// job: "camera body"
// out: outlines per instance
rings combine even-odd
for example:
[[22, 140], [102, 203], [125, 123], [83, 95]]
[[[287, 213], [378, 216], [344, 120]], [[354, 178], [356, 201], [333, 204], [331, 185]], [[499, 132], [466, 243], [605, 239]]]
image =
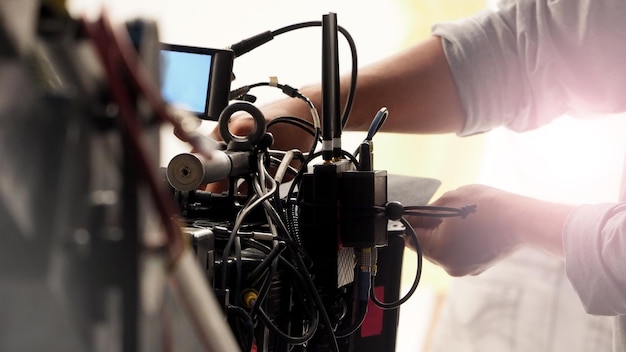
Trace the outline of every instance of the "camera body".
[[[306, 346], [306, 351], [328, 351], [335, 342], [344, 351], [350, 351], [355, 343], [355, 326], [360, 326], [365, 317], [370, 285], [369, 279], [358, 281], [361, 272], [371, 274], [372, 262], [358, 265], [361, 251], [387, 246], [387, 218], [381, 210], [387, 202], [387, 175], [385, 171], [358, 170], [354, 162], [346, 159], [313, 166], [310, 172], [303, 172], [297, 181], [297, 191], [281, 197], [277, 190], [265, 191], [259, 180], [261, 174], [269, 177], [271, 138], [258, 137], [258, 131], [265, 131], [264, 119], [258, 118], [252, 135], [237, 138], [237, 143], [232, 143], [232, 136], [225, 132], [226, 140], [210, 159], [197, 154], [180, 154], [171, 160], [165, 172], [177, 200], [198, 259], [243, 350], [254, 344], [259, 350], [280, 351]], [[236, 102], [223, 112], [218, 122], [220, 130], [226, 131], [230, 115], [245, 110], [254, 112], [253, 104]], [[227, 191], [218, 194], [194, 189], [205, 181], [214, 182], [225, 176], [231, 185]], [[350, 330], [349, 334], [336, 338], [335, 333]], [[209, 240], [199, 240], [199, 234], [208, 234]], [[254, 331], [241, 328], [252, 323]], [[328, 332], [327, 325], [333, 326], [332, 334]], [[243, 181], [244, 186], [234, 187]], [[322, 323], [322, 313], [327, 321]]]

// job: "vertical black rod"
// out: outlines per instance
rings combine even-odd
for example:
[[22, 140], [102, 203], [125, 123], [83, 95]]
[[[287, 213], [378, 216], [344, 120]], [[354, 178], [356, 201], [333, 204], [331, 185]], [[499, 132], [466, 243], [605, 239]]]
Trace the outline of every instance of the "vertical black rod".
[[[117, 269], [123, 268], [124, 274], [119, 277], [119, 284], [122, 289], [122, 324], [123, 328], [122, 335], [122, 344], [124, 352], [140, 351], [139, 312], [139, 255], [140, 251], [139, 202], [138, 184], [140, 183], [135, 161], [130, 152], [125, 152], [123, 158], [123, 169], [121, 170], [123, 177], [122, 193], [123, 197], [123, 218], [122, 223], [124, 236], [117, 247], [117, 258], [108, 258], [113, 262], [118, 261]], [[128, 137], [124, 136], [123, 148], [128, 146]]]
[[323, 144], [322, 148], [323, 154], [323, 159], [327, 161], [331, 160], [333, 156], [338, 158], [341, 157], [341, 127], [340, 104], [339, 70], [338, 43], [338, 34], [337, 17], [335, 13], [330, 13], [323, 16], [322, 25], [322, 112], [323, 123], [322, 130]]

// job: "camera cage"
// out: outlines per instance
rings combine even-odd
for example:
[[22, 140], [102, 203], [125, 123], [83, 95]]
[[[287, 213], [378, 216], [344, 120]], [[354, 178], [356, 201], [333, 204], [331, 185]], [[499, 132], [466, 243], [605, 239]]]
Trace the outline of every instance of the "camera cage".
[[[371, 140], [381, 121], [376, 122], [357, 153], [346, 152], [336, 143], [349, 114], [356, 83], [356, 55], [351, 37], [336, 22], [335, 14], [325, 15], [322, 21], [305, 22], [258, 35], [227, 50], [207, 49], [211, 53], [226, 53], [226, 64], [213, 66], [219, 79], [216, 108], [225, 127], [230, 116], [241, 111], [251, 114], [258, 124], [248, 137], [233, 136], [222, 126], [225, 143], [215, 143], [189, 127], [187, 114], [173, 114], [152, 81], [159, 76], [158, 68], [145, 66], [146, 61], [154, 63], [155, 47], [161, 48], [153, 23], [138, 21], [126, 24], [126, 32], [115, 30], [105, 14], [95, 22], [71, 19], [67, 13], [42, 5], [34, 46], [52, 60], [46, 65], [69, 90], [39, 83], [25, 63], [24, 46], [2, 55], [19, 66], [16, 82], [35, 88], [22, 98], [3, 103], [3, 123], [16, 132], [16, 138], [2, 138], [0, 153], [10, 161], [2, 173], [14, 178], [14, 170], [32, 170], [27, 195], [22, 204], [34, 220], [36, 233], [50, 233], [33, 244], [20, 220], [1, 202], [0, 215], [15, 236], [3, 236], [0, 244], [14, 253], [2, 260], [20, 264], [15, 272], [1, 271], [0, 286], [17, 279], [37, 282], [10, 288], [17, 295], [34, 297], [66, 324], [44, 324], [38, 319], [39, 311], [21, 303], [7, 309], [7, 316], [41, 329], [42, 340], [12, 338], [8, 345], [30, 351], [54, 339], [59, 350], [74, 351], [98, 349], [104, 335], [123, 351], [149, 350], [172, 342], [153, 338], [174, 333], [165, 323], [172, 322], [159, 306], [161, 286], [144, 286], [167, 273], [178, 305], [171, 312], [185, 310], [202, 350], [315, 351], [394, 350], [399, 306], [415, 291], [421, 271], [421, 254], [412, 290], [400, 299], [399, 281], [405, 236], [419, 242], [403, 215], [464, 216], [473, 209], [410, 209], [389, 201], [394, 177], [372, 167]], [[344, 35], [353, 52], [351, 87], [342, 115], [338, 112], [337, 61], [330, 62], [323, 71], [328, 93], [321, 124], [313, 106], [313, 125], [286, 116], [272, 123], [290, 123], [313, 134], [311, 151], [272, 151], [272, 138], [266, 132], [263, 114], [251, 103], [224, 104], [224, 92], [230, 89], [233, 59], [282, 33], [322, 25], [325, 47], [336, 61], [337, 33]], [[154, 173], [159, 126], [163, 123], [174, 125], [177, 136], [190, 144], [197, 156], [180, 160], [173, 175]], [[166, 178], [200, 172], [201, 183], [230, 179], [228, 191], [220, 194], [167, 186]], [[408, 204], [425, 204], [439, 184], [433, 179], [416, 187], [423, 193], [419, 200], [411, 199]], [[52, 123], [55, 128], [33, 140], [25, 128], [32, 123]], [[311, 105], [311, 101], [291, 86], [268, 82], [272, 86]], [[227, 101], [244, 97], [254, 85], [229, 92]], [[287, 189], [278, 186], [289, 173], [293, 179]], [[33, 176], [47, 174], [55, 187]], [[320, 156], [325, 161], [308, 168]], [[237, 188], [238, 180], [245, 180], [245, 188]], [[42, 196], [52, 203], [33, 201]]]

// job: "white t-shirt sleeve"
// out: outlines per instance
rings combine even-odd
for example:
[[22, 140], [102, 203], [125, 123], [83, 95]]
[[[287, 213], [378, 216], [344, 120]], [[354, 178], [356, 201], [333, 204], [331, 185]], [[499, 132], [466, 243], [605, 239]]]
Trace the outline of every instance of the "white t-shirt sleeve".
[[571, 214], [564, 229], [564, 245], [567, 276], [574, 286], [586, 309], [589, 313], [597, 315], [626, 315], [626, 203], [615, 204], [593, 205], [580, 207]]
[[485, 131], [501, 125], [520, 131], [536, 128], [565, 113], [577, 116], [612, 113], [626, 110], [626, 39], [626, 2], [618, 0], [521, 0], [501, 4], [497, 10], [484, 11], [472, 18], [456, 22], [438, 24], [433, 27], [433, 34], [442, 38], [445, 50], [467, 117], [466, 126], [460, 135], [469, 135]]

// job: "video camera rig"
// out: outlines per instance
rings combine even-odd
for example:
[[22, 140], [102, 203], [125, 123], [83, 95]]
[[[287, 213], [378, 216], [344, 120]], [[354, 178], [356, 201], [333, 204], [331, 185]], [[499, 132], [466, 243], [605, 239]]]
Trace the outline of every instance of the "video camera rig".
[[[349, 116], [355, 89], [351, 87], [344, 111], [340, 115], [338, 45], [338, 34], [343, 33], [352, 49], [353, 59], [352, 85], [356, 84], [356, 50], [349, 33], [337, 25], [336, 14], [323, 15], [322, 22], [309, 22], [285, 27], [290, 30], [312, 26], [322, 26], [322, 124], [317, 116], [317, 109], [297, 89], [274, 82], [266, 83], [280, 89], [286, 94], [309, 105], [314, 123], [310, 125], [296, 118], [276, 118], [272, 123], [292, 123], [311, 134], [313, 142], [308, 152], [272, 150], [272, 136], [266, 133], [265, 119], [261, 111], [249, 102], [239, 101], [226, 106], [219, 116], [219, 130], [224, 141], [209, 159], [201, 155], [182, 154], [173, 158], [167, 168], [167, 178], [175, 190], [195, 243], [201, 265], [205, 265], [207, 246], [211, 254], [206, 267], [207, 274], [243, 350], [258, 349], [266, 351], [306, 350], [311, 351], [393, 350], [395, 346], [396, 309], [412, 295], [418, 284], [421, 271], [421, 252], [419, 241], [403, 216], [413, 213], [424, 216], [467, 216], [474, 207], [459, 209], [425, 207], [404, 207], [398, 202], [388, 202], [388, 177], [387, 172], [373, 169], [372, 139], [387, 118], [388, 112], [384, 107], [375, 115], [367, 136], [354, 153], [345, 152], [341, 145], [342, 130]], [[399, 297], [399, 279], [387, 283], [386, 302], [381, 302], [375, 293], [379, 249], [388, 246], [390, 235], [403, 247], [405, 231], [388, 230], [389, 221], [400, 223], [402, 229], [407, 229], [418, 252], [418, 271], [412, 288], [403, 298]], [[359, 333], [371, 304], [374, 309], [391, 310], [391, 329], [368, 336]], [[228, 127], [230, 116], [242, 112], [252, 115], [255, 127], [248, 137], [233, 136]], [[233, 46], [235, 58], [287, 30], [266, 32]], [[224, 194], [211, 194], [197, 190], [202, 185], [220, 180], [229, 177], [230, 189]], [[244, 97], [258, 84], [233, 90], [229, 96]], [[279, 188], [289, 170], [293, 179], [283, 194]], [[192, 232], [199, 228], [208, 244], [202, 247]], [[241, 191], [237, 186], [240, 179], [245, 181], [248, 190]], [[289, 166], [296, 156], [301, 161], [297, 169]], [[391, 270], [400, 272], [401, 261], [396, 261]], [[273, 164], [277, 171], [272, 175], [268, 170]], [[397, 247], [394, 255], [402, 259]], [[313, 165], [318, 158], [323, 162]]]
[[[0, 285], [34, 300], [3, 307], [2, 327], [30, 323], [41, 339], [21, 339], [8, 328], [3, 350], [30, 349], [47, 346], [49, 350], [109, 350], [310, 351], [394, 350], [398, 308], [416, 289], [422, 269], [419, 240], [403, 216], [465, 216], [475, 210], [470, 206], [459, 209], [418, 206], [407, 207], [388, 199], [388, 173], [373, 169], [371, 141], [388, 114], [383, 107], [375, 117], [368, 135], [354, 154], [341, 149], [341, 131], [349, 115], [356, 79], [356, 56], [353, 48], [353, 83], [342, 116], [339, 112], [337, 33], [342, 33], [354, 49], [353, 41], [330, 13], [320, 22], [309, 22], [261, 34], [225, 50], [203, 49], [201, 53], [220, 53], [219, 65], [212, 61], [205, 95], [210, 100], [195, 113], [212, 119], [219, 112], [219, 128], [224, 142], [211, 141], [191, 128], [194, 118], [182, 111], [169, 109], [153, 79], [159, 76], [158, 58], [164, 49], [181, 49], [159, 43], [154, 26], [144, 21], [128, 23], [124, 30], [115, 30], [105, 15], [95, 22], [71, 19], [62, 9], [44, 2], [33, 17], [36, 35], [29, 40], [12, 40], [11, 30], [0, 30], [0, 39], [6, 42], [2, 67], [13, 79], [0, 78], [1, 87], [14, 84], [31, 88], [27, 94], [1, 104], [2, 130], [17, 132], [15, 137], [4, 134], [0, 147], [3, 165], [2, 177], [24, 196], [16, 205], [6, 202], [6, 189], [2, 189], [0, 217], [7, 230], [0, 240], [4, 253]], [[269, 83], [310, 105], [314, 124], [286, 116], [271, 123], [289, 123], [313, 135], [309, 152], [273, 150], [262, 112], [247, 99], [251, 85], [230, 92], [233, 59], [281, 33], [309, 26], [323, 27], [323, 123], [309, 100], [294, 88], [274, 82]], [[178, 136], [189, 143], [195, 152], [174, 157], [162, 176], [155, 167], [158, 126], [164, 123], [173, 124]], [[410, 237], [418, 253], [418, 271], [410, 291], [400, 299], [399, 275], [405, 235]], [[256, 127], [249, 136], [235, 136], [228, 129], [228, 119], [237, 112], [252, 115]], [[229, 189], [222, 193], [204, 192], [198, 186], [228, 178]], [[180, 306], [194, 329], [178, 329]], [[177, 302], [169, 303], [162, 281], [167, 277]], [[39, 318], [42, 311], [58, 316], [58, 321], [46, 323]], [[370, 318], [376, 328], [365, 333], [361, 330]], [[384, 316], [369, 314], [367, 309], [385, 309]], [[49, 126], [42, 133], [30, 131], [35, 126]], [[26, 169], [25, 185], [16, 181]], [[196, 345], [186, 338], [195, 330]], [[35, 139], [20, 138], [34, 133], [42, 134]], [[26, 60], [38, 57], [35, 67]], [[38, 178], [46, 170], [47, 180]], [[26, 259], [25, 252], [37, 254]]]

